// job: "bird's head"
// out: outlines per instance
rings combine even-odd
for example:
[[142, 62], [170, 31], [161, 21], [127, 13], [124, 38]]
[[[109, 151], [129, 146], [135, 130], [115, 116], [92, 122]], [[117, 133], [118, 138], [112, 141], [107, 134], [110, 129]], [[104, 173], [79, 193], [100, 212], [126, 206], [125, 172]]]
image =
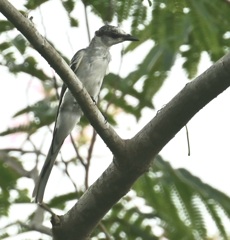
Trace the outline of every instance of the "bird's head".
[[102, 42], [107, 46], [109, 47], [116, 44], [120, 43], [124, 41], [138, 41], [138, 39], [123, 31], [121, 28], [109, 25], [104, 25], [104, 26], [99, 29], [99, 30], [95, 32], [95, 36], [100, 37]]

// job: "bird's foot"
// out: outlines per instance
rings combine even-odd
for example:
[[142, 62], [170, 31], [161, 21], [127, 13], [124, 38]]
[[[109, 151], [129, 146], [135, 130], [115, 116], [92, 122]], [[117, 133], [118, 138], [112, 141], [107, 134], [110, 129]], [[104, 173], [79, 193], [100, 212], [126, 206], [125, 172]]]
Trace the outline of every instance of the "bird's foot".
[[92, 95], [91, 98], [95, 105], [96, 105], [97, 102], [96, 101]]

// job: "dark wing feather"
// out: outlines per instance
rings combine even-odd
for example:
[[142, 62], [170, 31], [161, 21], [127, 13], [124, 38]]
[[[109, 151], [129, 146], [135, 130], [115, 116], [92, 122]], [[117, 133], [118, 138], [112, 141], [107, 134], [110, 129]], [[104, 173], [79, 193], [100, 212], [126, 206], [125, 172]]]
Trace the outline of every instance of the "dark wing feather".
[[71, 60], [70, 66], [72, 70], [76, 73], [82, 59], [85, 53], [85, 49], [82, 49], [80, 50], [75, 54]]
[[[71, 69], [76, 73], [77, 70], [79, 66], [85, 52], [85, 49], [82, 49], [80, 50], [75, 54], [71, 60], [70, 65]], [[60, 107], [62, 103], [63, 97], [67, 89], [67, 87], [65, 83], [63, 83], [63, 84], [60, 95], [59, 102], [59, 103], [56, 116], [55, 121], [54, 132], [56, 128], [56, 124], [57, 120], [56, 122], [59, 113]]]

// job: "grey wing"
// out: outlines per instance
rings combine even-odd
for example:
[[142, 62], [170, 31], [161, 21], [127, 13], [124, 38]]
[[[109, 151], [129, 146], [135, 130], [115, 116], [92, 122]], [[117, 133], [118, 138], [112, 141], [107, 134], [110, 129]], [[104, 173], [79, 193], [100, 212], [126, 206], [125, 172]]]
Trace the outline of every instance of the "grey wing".
[[78, 68], [85, 53], [85, 49], [82, 49], [80, 50], [75, 54], [71, 60], [70, 65], [71, 69], [76, 73]]
[[[71, 60], [70, 65], [71, 69], [76, 73], [82, 59], [85, 52], [85, 49], [82, 49], [75, 53], [75, 54]], [[63, 98], [65, 93], [67, 89], [67, 87], [65, 83], [63, 83], [63, 84], [60, 95], [59, 104], [56, 116], [54, 129], [56, 129], [57, 118], [60, 111], [60, 106], [61, 106], [63, 102]]]
[[55, 120], [55, 124], [54, 129], [56, 128], [56, 122], [58, 115], [60, 111], [60, 107], [62, 103], [63, 99], [63, 97], [67, 89], [67, 87], [65, 83], [63, 83], [59, 99], [59, 103], [57, 111]]
[[[64, 82], [61, 91], [59, 102], [59, 104], [56, 117], [54, 129], [54, 137], [55, 135], [55, 131], [57, 128], [58, 119], [60, 112], [60, 108], [66, 108], [63, 106], [66, 106], [70, 104], [68, 99], [65, 95], [68, 90], [68, 89], [65, 83]], [[71, 69], [76, 73], [79, 66], [84, 55], [85, 51], [85, 49], [82, 49], [77, 52], [76, 53], [71, 60], [70, 65]], [[75, 101], [74, 99], [73, 101]], [[67, 95], [68, 97], [68, 94]], [[69, 104], [66, 104], [67, 103]]]

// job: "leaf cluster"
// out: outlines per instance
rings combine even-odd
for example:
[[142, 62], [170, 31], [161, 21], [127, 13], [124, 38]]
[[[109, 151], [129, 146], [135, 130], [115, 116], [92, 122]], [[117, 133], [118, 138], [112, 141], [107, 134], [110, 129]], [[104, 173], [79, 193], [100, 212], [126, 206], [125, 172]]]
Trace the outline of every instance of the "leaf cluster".
[[[123, 1], [85, 0], [79, 1], [67, 0], [61, 2], [71, 27], [78, 27], [80, 20], [77, 14], [79, 4], [83, 3], [86, 9], [99, 17], [104, 22], [116, 22], [121, 25], [129, 22], [132, 34], [138, 37], [141, 41], [130, 44], [120, 55], [130, 54], [141, 59], [137, 67], [124, 77], [114, 73], [109, 74], [104, 81], [100, 108], [105, 111], [106, 118], [110, 123], [115, 124], [114, 112], [110, 111], [110, 106], [116, 109], [120, 109], [140, 120], [143, 108], [154, 108], [154, 96], [162, 87], [171, 69], [178, 58], [184, 58], [183, 69], [191, 80], [196, 74], [203, 51], [209, 54], [211, 61], [215, 61], [225, 54], [229, 49], [230, 42], [229, 25], [229, 2], [216, 0], [187, 1], [183, 0], [127, 0]], [[139, 198], [144, 199], [147, 211], [133, 204], [133, 198], [127, 197], [114, 207], [105, 218], [103, 223], [115, 239], [159, 239], [159, 235], [155, 234], [154, 227], [160, 227], [162, 231], [162, 236], [168, 239], [198, 239], [206, 239], [208, 235], [207, 226], [203, 216], [204, 212], [212, 218], [215, 223], [220, 235], [224, 239], [228, 238], [228, 233], [220, 216], [220, 208], [229, 219], [229, 198], [222, 193], [203, 183], [184, 169], [174, 170], [169, 164], [158, 157], [153, 168], [136, 183], [133, 189]], [[6, 20], [0, 20], [0, 57], [1, 67], [7, 68], [10, 74], [19, 75], [23, 73], [40, 81], [45, 93], [44, 98], [31, 105], [19, 110], [14, 114], [14, 118], [26, 114], [33, 117], [26, 124], [7, 129], [0, 134], [2, 136], [22, 132], [27, 134], [27, 140], [41, 128], [53, 124], [56, 114], [58, 99], [56, 95], [59, 86], [54, 78], [49, 76], [39, 65], [39, 59], [34, 53], [33, 46], [29, 45], [25, 38], [16, 31], [10, 22]], [[0, 216], [7, 216], [11, 205], [20, 202], [28, 202], [28, 192], [17, 188], [17, 180], [22, 176], [3, 163], [9, 157], [23, 167], [24, 153], [17, 157], [13, 157], [15, 151], [9, 151], [0, 156]], [[66, 206], [66, 202], [81, 196], [81, 190], [78, 196], [71, 193], [55, 198], [50, 202], [50, 206], [62, 209]], [[22, 14], [26, 16], [26, 11], [34, 11], [41, 6], [45, 7], [48, 1], [27, 0], [23, 8]], [[136, 50], [149, 45], [146, 56], [139, 56], [135, 55]], [[13, 189], [17, 189], [18, 195], [13, 200], [10, 195]], [[97, 229], [93, 235], [101, 240], [101, 230]], [[34, 151], [34, 159], [39, 159], [41, 153]], [[53, 81], [54, 90], [46, 87]], [[85, 118], [82, 122], [82, 126], [87, 125]], [[129, 101], [129, 97], [133, 99], [134, 104]], [[60, 50], [61, 56], [65, 56]], [[130, 203], [132, 207], [127, 207]]]
[[[208, 239], [210, 232], [209, 223], [208, 219], [212, 219], [218, 230], [218, 236], [222, 239], [229, 239], [229, 233], [226, 227], [226, 221], [230, 222], [230, 218], [229, 197], [207, 184], [203, 183], [201, 180], [184, 169], [173, 169], [171, 165], [159, 156], [157, 156], [154, 163], [149, 172], [141, 177], [132, 188], [137, 196], [128, 195], [124, 198], [115, 206], [112, 209], [103, 220], [103, 224], [115, 239], [195, 239]], [[99, 227], [94, 233], [99, 239], [102, 234]], [[136, 204], [141, 200], [145, 201], [140, 204]], [[223, 211], [226, 218], [227, 219], [223, 220]]]

